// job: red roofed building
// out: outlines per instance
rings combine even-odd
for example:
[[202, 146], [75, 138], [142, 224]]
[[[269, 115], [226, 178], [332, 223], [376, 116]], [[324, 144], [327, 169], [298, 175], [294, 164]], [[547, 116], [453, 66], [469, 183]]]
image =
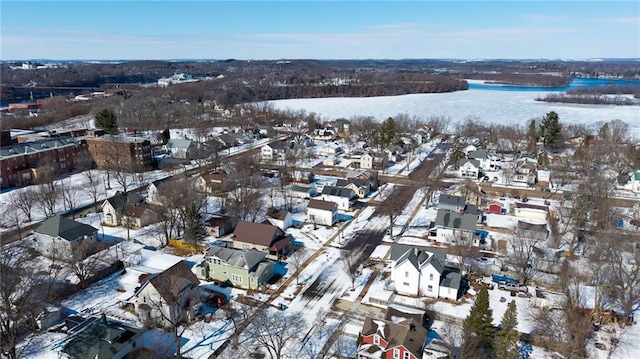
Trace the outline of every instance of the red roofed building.
[[417, 359], [422, 358], [422, 354], [427, 337], [427, 330], [421, 325], [413, 319], [408, 319], [398, 323], [385, 320], [372, 319], [368, 316], [365, 320], [361, 333], [362, 341], [358, 348], [358, 358], [363, 359]]

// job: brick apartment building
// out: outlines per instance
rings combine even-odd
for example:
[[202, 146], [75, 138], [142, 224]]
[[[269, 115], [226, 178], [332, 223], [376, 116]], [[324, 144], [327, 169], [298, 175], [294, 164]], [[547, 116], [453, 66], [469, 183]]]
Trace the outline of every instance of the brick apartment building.
[[118, 167], [126, 171], [142, 171], [150, 169], [153, 165], [154, 159], [152, 153], [151, 144], [149, 140], [144, 138], [105, 135], [105, 136], [93, 138], [89, 137], [85, 139], [87, 148], [97, 167], [102, 169], [112, 167]]
[[59, 173], [65, 171], [71, 171], [74, 169], [76, 156], [87, 149], [83, 141], [70, 137], [54, 137], [40, 139], [28, 142], [16, 143], [7, 143], [3, 140], [0, 149], [0, 188], [4, 188], [29, 185], [33, 183], [40, 177], [46, 173]]

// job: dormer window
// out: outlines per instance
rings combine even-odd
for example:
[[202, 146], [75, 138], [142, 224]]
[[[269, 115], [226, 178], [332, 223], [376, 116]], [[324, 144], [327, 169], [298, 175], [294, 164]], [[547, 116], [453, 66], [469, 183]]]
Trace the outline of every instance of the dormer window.
[[380, 343], [380, 337], [376, 334], [374, 334], [373, 338], [373, 342], [375, 345], [379, 345]]

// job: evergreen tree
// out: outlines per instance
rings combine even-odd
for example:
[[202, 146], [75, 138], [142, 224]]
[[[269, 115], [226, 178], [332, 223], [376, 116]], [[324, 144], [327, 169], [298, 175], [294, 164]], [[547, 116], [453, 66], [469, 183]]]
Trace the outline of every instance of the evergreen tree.
[[536, 153], [536, 144], [538, 140], [537, 123], [535, 119], [532, 119], [530, 123], [529, 128], [527, 133], [528, 145], [528, 151], [532, 153]]
[[187, 209], [185, 221], [184, 236], [184, 241], [191, 244], [199, 251], [200, 247], [200, 243], [202, 239], [206, 236], [206, 231], [202, 222], [202, 216], [198, 209], [195, 205], [190, 205]]
[[94, 123], [95, 127], [103, 129], [106, 133], [111, 134], [117, 134], [118, 130], [117, 117], [112, 109], [106, 108], [96, 113], [94, 119]]
[[517, 330], [518, 321], [517, 320], [517, 312], [515, 300], [512, 300], [509, 304], [502, 318], [500, 330], [496, 334], [494, 345], [495, 359], [518, 359], [519, 355], [518, 340], [519, 342], [519, 333]]
[[540, 126], [540, 135], [544, 137], [544, 141], [545, 147], [553, 145], [557, 145], [561, 139], [561, 133], [563, 126], [559, 121], [559, 117], [557, 113], [552, 111], [545, 115], [542, 119]]
[[465, 319], [463, 323], [463, 328], [466, 338], [471, 338], [475, 336], [480, 350], [484, 350], [486, 352], [490, 352], [492, 348], [493, 338], [495, 331], [493, 324], [492, 311], [489, 306], [489, 295], [486, 286], [483, 286], [479, 292], [469, 314]]

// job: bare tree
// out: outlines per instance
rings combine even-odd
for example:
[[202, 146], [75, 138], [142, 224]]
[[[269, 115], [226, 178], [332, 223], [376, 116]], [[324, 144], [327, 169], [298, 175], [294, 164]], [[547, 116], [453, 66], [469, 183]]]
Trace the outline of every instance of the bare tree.
[[57, 202], [60, 192], [58, 187], [55, 183], [51, 182], [52, 183], [41, 183], [35, 186], [35, 193], [37, 201], [36, 204], [44, 213], [46, 217], [50, 217], [55, 215]]
[[98, 205], [100, 190], [101, 180], [100, 171], [93, 169], [89, 169], [83, 172], [84, 175], [87, 180], [83, 187], [83, 192], [89, 196], [93, 202], [94, 206], [94, 212], [98, 212]]
[[340, 263], [340, 267], [342, 270], [348, 277], [351, 283], [351, 290], [355, 290], [355, 282], [358, 278], [359, 272], [358, 268], [360, 263], [361, 252], [349, 252], [339, 259]]
[[110, 265], [115, 261], [104, 244], [97, 244], [87, 240], [81, 240], [73, 249], [71, 255], [68, 260], [73, 273], [81, 283], [89, 279], [100, 270]]
[[32, 222], [32, 210], [35, 203], [36, 195], [32, 187], [25, 187], [27, 188], [16, 189], [11, 192], [8, 197], [8, 202], [16, 209], [22, 212], [27, 222]]
[[77, 206], [78, 196], [79, 196], [78, 189], [69, 183], [70, 181], [66, 182], [66, 184], [64, 180], [60, 180], [60, 191], [63, 201], [65, 211], [69, 211], [72, 215], [72, 219], [75, 219], [75, 214], [76, 216], [75, 210]]
[[539, 259], [536, 253], [536, 247], [540, 247], [544, 239], [536, 236], [536, 234], [529, 235], [518, 231], [517, 233], [507, 236], [507, 240], [508, 244], [511, 249], [509, 256], [509, 260], [512, 266], [513, 266], [518, 278], [523, 285], [526, 285], [539, 274], [537, 263]]
[[8, 228], [15, 227], [19, 239], [22, 239], [22, 222], [21, 213], [15, 208], [13, 204], [10, 203], [9, 205], [5, 206], [3, 211], [1, 221], [2, 219], [2, 226]]
[[[291, 345], [296, 342], [301, 340], [303, 333], [301, 329], [306, 327], [306, 323], [304, 318], [301, 313], [284, 314], [272, 311], [264, 311], [259, 315], [254, 317], [252, 323], [247, 329], [259, 348], [265, 349], [272, 359], [281, 359], [287, 357], [294, 357], [295, 355], [290, 354], [288, 350], [292, 350]], [[296, 349], [295, 353], [299, 352]]]
[[294, 273], [296, 280], [296, 284], [299, 284], [299, 278], [300, 272], [303, 267], [306, 257], [306, 250], [303, 246], [295, 250], [293, 254], [289, 258], [289, 263]]
[[[23, 356], [26, 345], [18, 348], [20, 342], [24, 343], [24, 336], [34, 329], [35, 324], [33, 320], [36, 316], [41, 305], [42, 297], [37, 289], [40, 282], [39, 276], [33, 274], [35, 254], [22, 246], [9, 244], [3, 246], [0, 255], [0, 299], [0, 350], [1, 355], [10, 359], [17, 359]], [[34, 338], [30, 334], [28, 338]]]

